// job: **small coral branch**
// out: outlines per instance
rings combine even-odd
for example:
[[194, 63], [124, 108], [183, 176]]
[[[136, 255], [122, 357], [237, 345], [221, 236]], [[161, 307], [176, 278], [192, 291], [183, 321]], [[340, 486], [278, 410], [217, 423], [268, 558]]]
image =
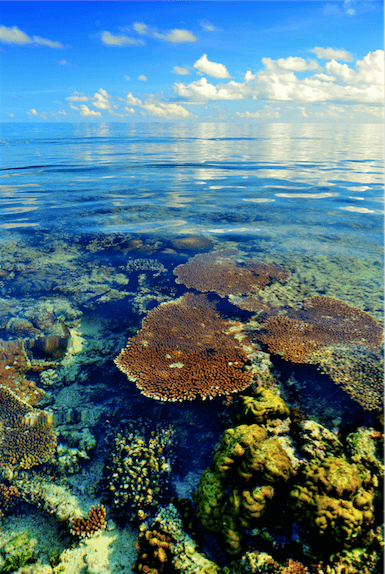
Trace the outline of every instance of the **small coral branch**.
[[79, 538], [83, 538], [90, 537], [97, 533], [99, 533], [106, 528], [106, 511], [104, 506], [98, 504], [95, 508], [94, 504], [89, 511], [87, 518], [79, 518], [77, 517], [73, 519], [70, 529], [70, 533], [74, 536]]

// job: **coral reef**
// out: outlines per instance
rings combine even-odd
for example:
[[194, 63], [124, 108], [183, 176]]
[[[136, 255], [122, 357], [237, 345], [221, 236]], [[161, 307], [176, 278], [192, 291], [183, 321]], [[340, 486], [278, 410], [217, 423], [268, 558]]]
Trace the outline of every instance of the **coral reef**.
[[213, 240], [207, 237], [200, 236], [196, 235], [188, 235], [186, 236], [173, 238], [170, 243], [174, 249], [179, 250], [205, 251], [207, 251], [212, 248], [214, 244]]
[[149, 574], [160, 574], [163, 572], [170, 574], [177, 572], [171, 563], [172, 558], [171, 547], [173, 539], [169, 534], [159, 529], [155, 525], [149, 529], [140, 532], [138, 540], [136, 542], [136, 548], [139, 553], [138, 558], [133, 568], [134, 572], [141, 572]]
[[334, 346], [326, 347], [313, 354], [311, 361], [318, 364], [320, 371], [324, 374], [328, 375], [334, 382], [340, 386], [355, 400], [366, 410], [373, 410], [377, 409], [382, 405], [384, 390], [384, 360], [380, 353], [366, 347], [357, 345], [349, 346]]
[[252, 374], [244, 368], [249, 362], [249, 355], [254, 351], [254, 346], [245, 347], [239, 339], [239, 325], [225, 319], [216, 311], [214, 303], [210, 303], [205, 296], [187, 293], [175, 301], [164, 303], [152, 310], [143, 322], [142, 328], [129, 341], [127, 346], [115, 360], [116, 366], [134, 382], [144, 395], [155, 399], [173, 401], [192, 400], [199, 395], [204, 398], [233, 393], [243, 390], [252, 383]]
[[44, 411], [38, 411], [20, 399], [10, 390], [0, 385], [0, 419], [3, 430], [0, 437], [0, 467], [3, 469], [7, 467], [25, 469], [48, 462], [54, 455], [56, 447], [56, 435], [52, 423], [52, 415]]
[[[268, 438], [267, 430], [256, 424], [244, 424], [226, 430], [222, 436], [221, 447], [214, 457], [212, 466], [204, 471], [194, 498], [197, 510], [197, 515], [204, 528], [221, 534], [227, 554], [238, 554], [242, 548], [242, 530], [255, 526], [260, 518], [266, 511], [266, 507], [275, 494], [275, 485], [287, 481], [294, 473], [293, 465], [286, 451], [276, 438]], [[259, 395], [269, 400], [268, 404], [278, 405], [286, 418], [288, 414], [286, 405], [277, 398], [275, 403], [270, 393], [265, 394], [261, 391]], [[271, 410], [272, 416], [277, 416], [277, 411]]]
[[[298, 522], [305, 526], [313, 552], [317, 555], [325, 552], [329, 554], [339, 548], [349, 548], [356, 545], [367, 538], [374, 520], [374, 508], [373, 503], [374, 493], [372, 485], [363, 482], [358, 467], [347, 462], [344, 458], [329, 456], [321, 462], [311, 462], [304, 467], [290, 493], [291, 504]], [[313, 546], [315, 539], [317, 543]]]
[[243, 408], [238, 416], [238, 420], [243, 420], [246, 422], [259, 424], [263, 423], [272, 418], [278, 418], [283, 419], [289, 416], [290, 412], [284, 400], [271, 390], [261, 387], [255, 391], [253, 396], [242, 396], [241, 399], [243, 404]]
[[171, 469], [171, 461], [166, 455], [170, 448], [173, 430], [169, 428], [152, 432], [148, 440], [136, 432], [120, 433], [114, 438], [114, 446], [105, 467], [106, 481], [106, 487], [115, 515], [126, 517], [132, 511], [133, 517], [143, 521], [147, 516], [148, 510], [158, 505], [160, 500], [167, 490], [167, 485]]
[[377, 349], [382, 340], [383, 334], [381, 326], [367, 313], [336, 299], [324, 296], [316, 296], [305, 301], [302, 309], [288, 309], [286, 315], [269, 317], [263, 322], [261, 331], [257, 332], [255, 336], [257, 340], [265, 345], [270, 353], [281, 354], [287, 360], [297, 363], [304, 363], [311, 362], [315, 352], [324, 347], [337, 344], [356, 345], [362, 345], [371, 349]]
[[249, 294], [260, 290], [274, 280], [285, 281], [290, 277], [290, 272], [271, 263], [260, 262], [256, 263], [250, 260], [240, 263], [235, 259], [240, 253], [235, 249], [225, 249], [196, 255], [187, 262], [176, 267], [173, 272], [177, 277], [176, 282], [203, 292], [214, 292], [224, 298], [230, 295]]
[[7, 485], [3, 483], [0, 483], [0, 517], [4, 515], [8, 510], [17, 504], [20, 498], [20, 492], [15, 486], [11, 485]]
[[77, 538], [81, 538], [90, 537], [102, 531], [106, 528], [106, 511], [104, 506], [98, 504], [96, 507], [92, 505], [87, 518], [74, 517], [70, 527], [70, 533]]

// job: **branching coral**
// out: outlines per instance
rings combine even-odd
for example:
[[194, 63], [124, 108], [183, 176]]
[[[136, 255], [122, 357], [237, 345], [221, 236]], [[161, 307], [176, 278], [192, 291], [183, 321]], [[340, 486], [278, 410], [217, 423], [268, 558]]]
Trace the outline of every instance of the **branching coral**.
[[175, 301], [164, 303], [152, 310], [143, 322], [142, 329], [130, 340], [115, 361], [119, 369], [126, 374], [129, 380], [135, 381], [138, 387], [144, 395], [160, 400], [178, 401], [191, 400], [200, 395], [204, 398], [233, 393], [243, 390], [252, 383], [252, 374], [244, 368], [249, 362], [249, 355], [255, 348], [250, 345], [246, 348], [240, 340], [237, 324], [225, 319], [216, 311], [215, 304], [208, 301], [206, 296], [187, 293]]
[[93, 536], [95, 534], [102, 532], [106, 527], [106, 511], [104, 506], [98, 504], [96, 507], [92, 506], [90, 510], [87, 518], [83, 518], [75, 517], [72, 522], [70, 529], [70, 533], [74, 536], [78, 538], [84, 538]]
[[106, 480], [106, 486], [115, 514], [126, 516], [129, 510], [134, 510], [134, 517], [144, 520], [147, 516], [146, 510], [157, 505], [166, 488], [171, 468], [170, 460], [167, 455], [171, 445], [171, 440], [173, 433], [172, 428], [154, 431], [148, 440], [139, 434], [130, 432], [125, 434], [119, 433], [114, 440], [114, 447], [105, 468]]
[[160, 574], [163, 572], [172, 573], [177, 572], [171, 563], [172, 557], [171, 551], [173, 540], [172, 536], [159, 528], [159, 525], [155, 524], [155, 526], [139, 533], [139, 538], [136, 542], [136, 548], [139, 553], [137, 560], [133, 568], [133, 572], [141, 572], [149, 574]]

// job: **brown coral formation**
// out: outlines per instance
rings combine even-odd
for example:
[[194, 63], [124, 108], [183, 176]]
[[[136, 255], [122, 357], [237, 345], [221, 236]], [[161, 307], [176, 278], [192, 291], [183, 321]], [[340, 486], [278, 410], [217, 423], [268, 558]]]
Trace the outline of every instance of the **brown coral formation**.
[[53, 457], [56, 447], [56, 435], [52, 423], [52, 419], [48, 413], [34, 409], [6, 387], [0, 385], [0, 426], [2, 430], [0, 437], [0, 469], [10, 468], [28, 469], [34, 466], [48, 462]]
[[7, 486], [6, 484], [2, 483], [0, 485], [0, 517], [4, 516], [4, 515], [9, 509], [17, 504], [20, 498], [20, 494], [18, 490], [15, 486], [11, 485]]
[[232, 294], [246, 294], [250, 295], [258, 291], [275, 280], [285, 281], [290, 277], [290, 272], [271, 263], [259, 262], [255, 263], [246, 259], [244, 264], [235, 260], [239, 252], [235, 249], [225, 249], [203, 254], [199, 254], [190, 259], [187, 263], [177, 266], [173, 272], [177, 277], [176, 282], [184, 284], [189, 288], [193, 288], [203, 292], [214, 292], [224, 298]]
[[101, 533], [106, 527], [106, 511], [104, 506], [98, 504], [95, 508], [94, 504], [89, 511], [87, 518], [83, 518], [75, 517], [70, 528], [70, 533], [74, 536], [80, 539], [93, 536], [94, 534]]
[[27, 356], [23, 345], [21, 341], [8, 341], [0, 340], [0, 385], [3, 385], [13, 391], [21, 399], [32, 405], [36, 405], [41, 399], [45, 392], [36, 387], [35, 383], [25, 378], [24, 373], [31, 368], [31, 364]]
[[302, 310], [291, 309], [284, 315], [269, 317], [263, 324], [263, 329], [256, 334], [256, 339], [265, 345], [270, 353], [281, 354], [287, 360], [297, 363], [310, 363], [315, 352], [326, 346], [340, 344], [353, 345], [362, 345], [374, 350], [382, 342], [382, 330], [380, 326], [369, 314], [336, 299], [324, 296], [315, 296], [305, 302]]
[[173, 539], [170, 534], [163, 531], [156, 525], [153, 527], [141, 532], [135, 545], [139, 553], [138, 559], [133, 567], [133, 571], [150, 574], [161, 574], [162, 572], [173, 573], [177, 573], [171, 562], [173, 557], [171, 551], [171, 547], [173, 543]]
[[189, 235], [182, 237], [177, 237], [171, 240], [171, 244], [174, 249], [180, 250], [203, 251], [208, 250], [213, 248], [214, 243], [211, 239], [204, 237], [196, 235]]
[[252, 382], [252, 375], [245, 368], [249, 361], [247, 356], [255, 349], [250, 345], [247, 350], [238, 339], [234, 337], [239, 326], [223, 318], [216, 310], [214, 303], [210, 303], [205, 296], [187, 293], [175, 301], [164, 303], [152, 310], [143, 322], [142, 329], [130, 340], [115, 361], [119, 369], [126, 374], [128, 378], [136, 383], [142, 394], [155, 399], [172, 401], [193, 400], [199, 395], [204, 398], [238, 392], [248, 387]]

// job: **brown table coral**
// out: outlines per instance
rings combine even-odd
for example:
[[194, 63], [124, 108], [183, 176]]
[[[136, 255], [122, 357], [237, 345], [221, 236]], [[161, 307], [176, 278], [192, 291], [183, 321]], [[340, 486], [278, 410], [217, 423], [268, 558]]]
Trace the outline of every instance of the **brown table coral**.
[[271, 263], [255, 262], [246, 259], [244, 263], [239, 262], [235, 259], [240, 253], [235, 249], [224, 249], [194, 256], [186, 264], [182, 264], [176, 267], [173, 272], [177, 277], [176, 282], [203, 292], [214, 292], [224, 298], [232, 294], [251, 294], [258, 291], [275, 280], [285, 281], [290, 277], [290, 272]]
[[150, 312], [143, 322], [142, 328], [127, 344], [115, 361], [119, 369], [126, 374], [128, 378], [136, 383], [142, 394], [155, 399], [173, 401], [192, 400], [199, 395], [204, 398], [233, 393], [247, 388], [252, 383], [252, 375], [245, 367], [249, 361], [248, 356], [255, 348], [251, 345], [247, 348], [240, 342], [239, 326], [229, 320], [223, 318], [217, 311], [214, 303], [210, 303], [206, 296], [187, 293], [177, 300], [161, 304]]

